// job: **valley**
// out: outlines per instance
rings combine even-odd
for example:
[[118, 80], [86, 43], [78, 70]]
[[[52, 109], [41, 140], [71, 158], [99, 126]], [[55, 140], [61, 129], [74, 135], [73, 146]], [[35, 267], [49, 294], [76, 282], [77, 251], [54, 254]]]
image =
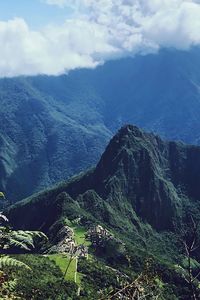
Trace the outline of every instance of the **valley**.
[[0, 189], [6, 194], [9, 201], [13, 203], [41, 190], [45, 189], [82, 171], [95, 165], [102, 154], [107, 143], [120, 127], [126, 124], [134, 124], [142, 128], [160, 135], [165, 139], [178, 140], [191, 144], [199, 144], [199, 118], [200, 108], [199, 95], [200, 77], [199, 68], [200, 54], [198, 47], [194, 47], [190, 51], [162, 50], [157, 54], [152, 54], [110, 61], [92, 70], [88, 69], [75, 70], [66, 75], [56, 76], [43, 76], [8, 78], [1, 78], [0, 83], [0, 116], [1, 120], [0, 131]]
[[[114, 273], [117, 277], [130, 283], [137, 274], [145, 268], [145, 262], [150, 260], [164, 287], [163, 291], [164, 299], [181, 299], [183, 290], [180, 286], [184, 285], [186, 294], [187, 287], [181, 274], [181, 270], [187, 262], [184, 245], [181, 241], [185, 225], [192, 229], [191, 220], [199, 221], [199, 178], [200, 146], [191, 146], [180, 143], [164, 141], [156, 135], [147, 133], [135, 126], [128, 125], [121, 128], [111, 140], [96, 167], [52, 188], [28, 198], [12, 206], [6, 213], [13, 227], [19, 230], [39, 230], [45, 233], [49, 239], [46, 251], [50, 251], [50, 256], [63, 271], [63, 263], [66, 267], [67, 260], [61, 257], [62, 251], [75, 254], [69, 273], [66, 278], [70, 280], [75, 276], [76, 283], [83, 287], [80, 291], [80, 297], [84, 297], [85, 287], [89, 284], [88, 290], [92, 289], [91, 299], [101, 291], [105, 295], [109, 290], [96, 287], [92, 284], [92, 279], [87, 272], [87, 268], [92, 268], [92, 272], [98, 272], [102, 268]], [[66, 237], [60, 233], [71, 232], [75, 243], [71, 250], [66, 250], [60, 241], [60, 235], [65, 241]], [[81, 248], [87, 247], [89, 254], [82, 256], [75, 244], [80, 245]], [[193, 257], [194, 265], [198, 266], [199, 254], [195, 251]], [[106, 279], [107, 284], [113, 286], [114, 292], [117, 285]], [[76, 258], [78, 263], [78, 272], [76, 278], [76, 262]], [[59, 252], [51, 255], [52, 251]]]

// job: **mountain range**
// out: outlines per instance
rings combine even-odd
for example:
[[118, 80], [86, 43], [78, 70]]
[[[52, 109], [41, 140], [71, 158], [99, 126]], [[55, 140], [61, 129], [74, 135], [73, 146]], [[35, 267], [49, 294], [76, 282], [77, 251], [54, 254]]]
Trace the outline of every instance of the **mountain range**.
[[157, 54], [153, 54], [110, 61], [92, 70], [86, 69], [75, 70], [66, 75], [56, 77], [50, 76], [45, 76], [6, 78], [0, 80], [0, 120], [0, 190], [4, 191], [11, 203], [19, 200], [60, 181], [68, 178], [72, 175], [96, 164], [111, 136], [124, 124], [133, 123], [143, 128], [158, 134], [167, 139], [178, 140], [192, 144], [200, 144], [200, 125], [199, 121], [200, 109], [200, 52], [199, 48], [194, 48], [189, 51], [162, 50]]
[[57, 220], [58, 217], [54, 211], [55, 205], [60, 207], [60, 203], [68, 209], [67, 205], [71, 203], [75, 204], [77, 208], [87, 212], [100, 221], [109, 225], [126, 231], [130, 224], [132, 231], [138, 225], [141, 220], [148, 223], [157, 231], [173, 230], [175, 224], [181, 223], [191, 208], [199, 205], [200, 189], [199, 185], [200, 177], [200, 146], [189, 146], [182, 143], [164, 141], [154, 134], [147, 133], [135, 126], [128, 125], [121, 128], [117, 134], [112, 138], [96, 167], [71, 178], [70, 180], [59, 184], [55, 187], [35, 195], [22, 201], [15, 205], [11, 211], [14, 213], [13, 221], [15, 226], [27, 228], [33, 230], [47, 228], [52, 225], [51, 215]]
[[[181, 228], [188, 224], [191, 217], [195, 220], [199, 219], [200, 204], [199, 200], [200, 194], [199, 182], [200, 178], [200, 147], [187, 145], [180, 142], [168, 142], [151, 133], [147, 133], [135, 126], [127, 125], [120, 129], [116, 135], [112, 138], [96, 167], [71, 178], [71, 179], [43, 192], [34, 195], [12, 206], [6, 213], [14, 228], [26, 230], [41, 230], [49, 236], [51, 245], [55, 243], [55, 239], [67, 224], [73, 224], [78, 221], [80, 226], [86, 230], [92, 226], [102, 226], [108, 230], [124, 243], [126, 251], [135, 263], [127, 267], [126, 262], [121, 261], [116, 245], [108, 262], [119, 271], [132, 270], [146, 257], [153, 257], [157, 264], [158, 272], [161, 272], [163, 280], [173, 289], [173, 295], [166, 299], [187, 299], [184, 288], [184, 282], [175, 265], [184, 265], [184, 250], [180, 242]], [[105, 249], [102, 256], [106, 261], [106, 254]], [[198, 251], [194, 257], [199, 262]], [[182, 297], [182, 292], [186, 298]]]

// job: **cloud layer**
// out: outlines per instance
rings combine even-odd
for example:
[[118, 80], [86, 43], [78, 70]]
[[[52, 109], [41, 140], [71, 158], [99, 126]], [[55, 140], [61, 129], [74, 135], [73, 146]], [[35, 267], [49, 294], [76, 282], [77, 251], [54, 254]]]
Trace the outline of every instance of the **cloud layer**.
[[68, 1], [66, 0], [45, 0], [43, 1], [47, 3], [46, 4], [59, 6], [60, 7], [62, 8], [68, 5]]
[[186, 50], [195, 45], [200, 45], [200, 1], [188, 0], [72, 0], [41, 0], [51, 5], [57, 5], [62, 9], [66, 6], [70, 6], [74, 10], [74, 14], [66, 20], [64, 24], [57, 26], [49, 25], [39, 31], [32, 31], [24, 20], [19, 18], [4, 22], [0, 22], [0, 77], [8, 76], [46, 74], [57, 75], [76, 68], [88, 67], [92, 68], [108, 59], [122, 56], [133, 55], [137, 53], [145, 54], [155, 52], [164, 47], [172, 47]]

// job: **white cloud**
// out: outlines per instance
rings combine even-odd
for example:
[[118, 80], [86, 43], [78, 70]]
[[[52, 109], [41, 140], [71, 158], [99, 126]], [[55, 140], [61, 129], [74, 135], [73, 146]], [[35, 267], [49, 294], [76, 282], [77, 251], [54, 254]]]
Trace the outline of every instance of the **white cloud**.
[[106, 26], [109, 31], [112, 38], [113, 44], [117, 45], [123, 51], [133, 53], [138, 52], [150, 52], [161, 47], [173, 47], [183, 49], [189, 48], [190, 46], [200, 44], [200, 1], [186, 0], [104, 0], [82, 0], [90, 11], [90, 19], [94, 20], [96, 23]]
[[200, 45], [200, 1], [190, 0], [72, 0], [40, 0], [46, 2], [47, 4], [56, 5], [60, 7], [69, 6], [73, 8], [75, 13], [62, 25], [56, 26], [49, 25], [39, 31], [32, 31], [24, 20], [19, 18], [4, 22], [0, 22], [0, 76], [9, 76], [43, 74], [52, 74], [57, 75], [72, 69], [84, 67], [94, 67], [106, 60], [117, 56], [130, 55], [137, 53], [147, 53], [154, 52], [163, 47], [174, 47], [178, 49], [187, 49], [194, 45]]
[[31, 31], [23, 19], [15, 19], [7, 22], [0, 22], [0, 58], [0, 77], [8, 77], [20, 75], [48, 74], [57, 75], [76, 68], [87, 67], [91, 68], [102, 62], [107, 55], [110, 55], [118, 50], [105, 41], [107, 40], [106, 34], [98, 24], [94, 24], [90, 23], [86, 20], [77, 19], [75, 20], [68, 20], [61, 26], [56, 27], [50, 26], [46, 27], [43, 31]]
[[47, 4], [51, 5], [55, 5], [61, 7], [61, 8], [65, 6], [66, 4], [67, 6], [67, 0], [44, 0]]
[[42, 2], [47, 4], [50, 5], [58, 6], [59, 8], [70, 7], [75, 9], [80, 8], [80, 6], [84, 5], [84, 2], [81, 0], [41, 0]]

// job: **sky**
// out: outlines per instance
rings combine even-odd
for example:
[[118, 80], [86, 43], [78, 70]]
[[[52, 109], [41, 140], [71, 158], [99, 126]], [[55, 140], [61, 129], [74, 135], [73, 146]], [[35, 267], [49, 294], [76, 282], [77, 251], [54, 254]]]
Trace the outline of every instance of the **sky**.
[[108, 60], [126, 56], [132, 56], [139, 54], [157, 53], [161, 48], [174, 48], [188, 51], [192, 46], [200, 45], [200, 0], [4, 0], [0, 0], [0, 77], [10, 77], [22, 75], [35, 75], [39, 74], [58, 75], [65, 73], [77, 68], [94, 68]]
[[[72, 13], [72, 9], [65, 7], [64, 9], [60, 9], [59, 5], [47, 5], [48, 1], [32, 0], [0, 0], [0, 21], [7, 21], [16, 18], [20, 18], [24, 19], [31, 29], [38, 30], [50, 23], [62, 25], [67, 17]], [[57, 0], [56, 3], [60, 3]]]

